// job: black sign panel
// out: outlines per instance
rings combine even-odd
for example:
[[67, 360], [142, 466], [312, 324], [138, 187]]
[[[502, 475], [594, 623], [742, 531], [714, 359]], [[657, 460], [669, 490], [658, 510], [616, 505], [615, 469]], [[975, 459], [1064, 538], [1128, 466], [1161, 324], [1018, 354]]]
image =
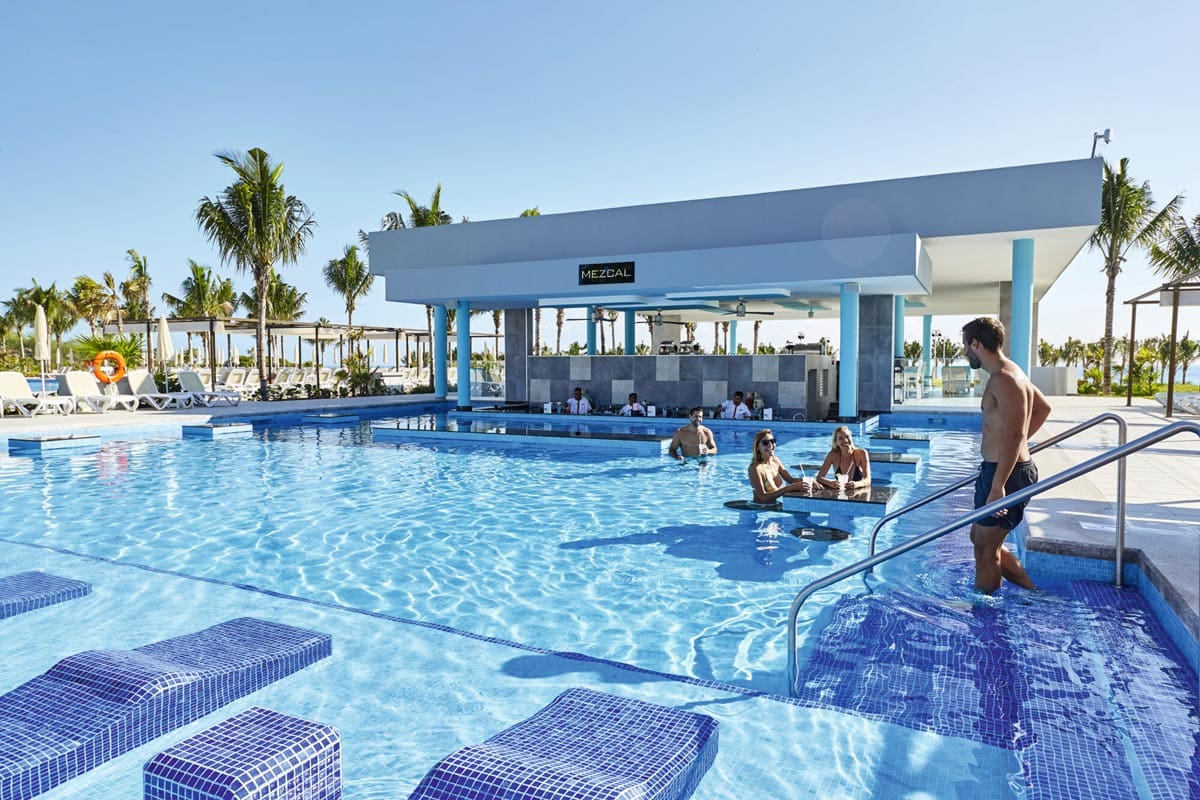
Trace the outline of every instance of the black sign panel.
[[579, 285], [635, 283], [635, 262], [616, 262], [612, 263], [579, 264]]

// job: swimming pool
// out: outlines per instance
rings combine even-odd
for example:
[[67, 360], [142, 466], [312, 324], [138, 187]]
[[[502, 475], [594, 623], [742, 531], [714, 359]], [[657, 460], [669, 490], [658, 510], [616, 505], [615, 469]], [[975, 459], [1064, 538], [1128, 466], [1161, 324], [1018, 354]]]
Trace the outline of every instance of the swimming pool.
[[[796, 701], [761, 696], [784, 695], [788, 604], [804, 583], [861, 557], [871, 522], [863, 519], [848, 542], [811, 542], [787, 536], [790, 518], [775, 513], [748, 526], [721, 501], [746, 496], [745, 469], [753, 428], [717, 429], [722, 456], [701, 464], [540, 448], [515, 451], [461, 446], [434, 447], [371, 443], [370, 422], [343, 426], [265, 426], [249, 439], [210, 443], [169, 438], [105, 443], [98, 453], [30, 459], [0, 457], [0, 505], [12, 524], [3, 539], [101, 558], [90, 570], [131, 574], [140, 565], [221, 583], [191, 583], [188, 591], [291, 602], [232, 586], [245, 586], [470, 633], [447, 644], [439, 627], [421, 633], [442, 641], [420, 665], [423, 698], [454, 696], [455, 724], [476, 730], [471, 718], [497, 713], [464, 673], [494, 687], [515, 679], [555, 687], [586, 665], [581, 683], [654, 684], [642, 699], [715, 691], [747, 737], [739, 758], [737, 737], [722, 730], [724, 777], [709, 775], [697, 797], [749, 796], [763, 780], [775, 796], [810, 796], [816, 785], [841, 786], [845, 796], [887, 796], [881, 785], [953, 798], [962, 784], [976, 796], [1058, 796], [1103, 777], [1093, 753], [1131, 752], [1111, 784], [1154, 797], [1155, 786], [1196, 791], [1185, 777], [1197, 751], [1195, 677], [1136, 595], [1052, 579], [1047, 597], [1009, 593], [992, 602], [972, 597], [964, 536], [946, 537], [936, 550], [892, 561], [867, 582], [847, 581], [804, 607], [805, 690]], [[937, 434], [919, 492], [938, 488], [970, 472], [977, 433], [951, 430]], [[805, 761], [814, 724], [827, 758], [750, 778], [762, 755], [754, 741]], [[347, 746], [348, 796], [370, 796], [373, 786], [395, 787], [379, 773], [379, 753], [354, 766]], [[827, 435], [797, 437], [778, 429], [785, 464], [811, 460], [827, 448]], [[353, 626], [327, 606], [310, 605], [304, 613], [332, 615], [373, 643], [401, 626], [358, 614]], [[1173, 755], [1159, 759], [1155, 745], [1127, 730], [1153, 696], [1157, 737], [1165, 734]], [[956, 506], [935, 505], [885, 532], [882, 544], [941, 522]], [[989, 766], [983, 780], [942, 774], [964, 768], [924, 763], [935, 751]], [[156, 607], [151, 582], [144, 571], [126, 585], [138, 608]], [[508, 649], [499, 666], [461, 663], [474, 647]], [[1141, 650], [1129, 658], [1110, 623], [1134, 631]], [[378, 658], [366, 655], [341, 668], [372, 675], [382, 669]], [[455, 745], [432, 750], [420, 746], [416, 776]], [[890, 742], [905, 742], [904, 758], [874, 760]], [[387, 711], [367, 714], [352, 727], [386, 726]], [[891, 479], [902, 495], [914, 491], [915, 477], [898, 474]], [[0, 554], [14, 563], [30, 557], [11, 543]], [[1125, 699], [1117, 686], [1132, 675], [1141, 688]], [[1094, 738], [1065, 734], [1083, 718]], [[10, 668], [5, 689], [34, 673]], [[22, 665], [43, 663], [47, 655], [25, 654]], [[824, 775], [831, 758], [846, 774]], [[1063, 774], [1060, 760], [1087, 764]], [[334, 693], [356, 707], [370, 700]], [[341, 715], [323, 698], [316, 708]]]

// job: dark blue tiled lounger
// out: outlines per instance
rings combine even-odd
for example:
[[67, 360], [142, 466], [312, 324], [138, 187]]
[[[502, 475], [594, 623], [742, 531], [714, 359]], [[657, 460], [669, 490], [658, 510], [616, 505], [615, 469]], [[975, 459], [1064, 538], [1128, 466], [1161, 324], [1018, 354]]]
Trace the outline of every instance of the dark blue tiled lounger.
[[85, 596], [91, 593], [93, 587], [88, 583], [35, 571], [30, 571], [0, 578], [0, 620], [46, 606]]
[[126, 651], [86, 651], [63, 659], [47, 672], [0, 697], [0, 800], [25, 800], [292, 673], [331, 654], [331, 636], [254, 618], [239, 618], [193, 633]]
[[254, 707], [184, 741], [153, 757], [145, 766], [143, 800], [338, 800], [342, 797], [340, 736], [335, 728], [261, 707]]
[[498, 796], [512, 800], [613, 800], [635, 796], [641, 800], [681, 800], [690, 797], [715, 758], [718, 745], [718, 723], [710, 717], [575, 687], [563, 693], [536, 714], [479, 745], [468, 746], [444, 758], [423, 779], [409, 800], [476, 800]]

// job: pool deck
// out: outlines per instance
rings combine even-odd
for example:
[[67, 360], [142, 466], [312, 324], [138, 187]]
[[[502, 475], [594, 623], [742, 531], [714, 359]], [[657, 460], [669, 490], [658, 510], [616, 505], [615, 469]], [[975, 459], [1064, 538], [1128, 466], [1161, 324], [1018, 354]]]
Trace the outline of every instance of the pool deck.
[[[1138, 560], [1194, 636], [1200, 638], [1200, 487], [1200, 440], [1187, 433], [1148, 448], [1127, 460], [1126, 560]], [[111, 411], [103, 414], [45, 415], [30, 418], [8, 415], [0, 420], [0, 438], [28, 434], [65, 434], [85, 432], [113, 435], [119, 428], [178, 426], [279, 414], [328, 413], [434, 401], [430, 394], [312, 401], [243, 402], [240, 406], [158, 411], [144, 409], [133, 412]], [[1116, 466], [1112, 464], [1037, 497], [1027, 511], [1033, 549], [1112, 559], [1115, 534]], [[1199, 421], [1199, 416], [1177, 414], [1168, 421], [1156, 400], [1135, 398], [1128, 408], [1123, 398], [1068, 396], [1050, 398], [1053, 410], [1041, 438], [1061, 432], [1099, 414], [1115, 412], [1127, 421], [1129, 441], [1177, 420]], [[1036, 456], [1043, 478], [1086, 460], [1116, 445], [1116, 427], [1104, 423]], [[894, 413], [978, 413], [979, 398], [931, 399], [905, 402]]]

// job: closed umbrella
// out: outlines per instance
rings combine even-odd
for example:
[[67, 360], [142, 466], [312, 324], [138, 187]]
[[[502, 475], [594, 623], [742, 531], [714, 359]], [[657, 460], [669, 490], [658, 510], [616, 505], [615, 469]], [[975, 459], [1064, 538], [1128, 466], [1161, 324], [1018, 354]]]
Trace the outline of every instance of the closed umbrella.
[[240, 366], [240, 353], [238, 347], [232, 344], [230, 352], [230, 362], [233, 367]]
[[50, 357], [48, 326], [45, 311], [42, 305], [37, 303], [35, 313], [35, 328], [34, 359], [41, 364], [41, 386], [42, 394], [45, 395], [45, 379], [46, 363]]
[[158, 321], [157, 339], [158, 351], [158, 356], [163, 369], [163, 380], [164, 384], [167, 382], [168, 364], [175, 354], [167, 319], [164, 313]]

